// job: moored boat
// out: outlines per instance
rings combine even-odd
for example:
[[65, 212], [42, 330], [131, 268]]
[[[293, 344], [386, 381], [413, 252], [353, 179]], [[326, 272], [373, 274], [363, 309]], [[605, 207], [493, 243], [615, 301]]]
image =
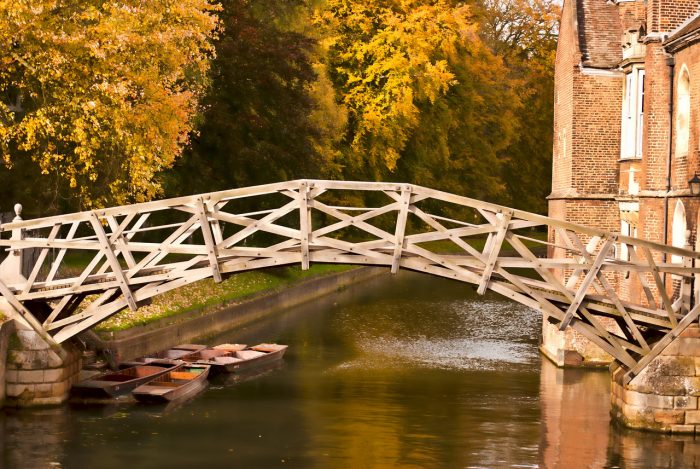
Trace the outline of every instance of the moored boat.
[[[264, 343], [251, 347], [240, 350], [231, 351], [225, 355], [215, 356], [208, 359], [198, 360], [195, 362], [212, 366], [212, 373], [236, 373], [273, 362], [282, 358], [288, 346], [287, 345], [271, 344]], [[223, 350], [227, 348], [217, 349], [218, 346], [213, 349]]]
[[187, 364], [181, 366], [174, 370], [167, 372], [148, 382], [139, 386], [131, 392], [136, 400], [146, 403], [165, 403], [186, 398], [194, 395], [205, 387], [207, 378], [210, 368], [208, 365], [195, 364]]
[[188, 363], [192, 363], [197, 362], [210, 360], [215, 358], [229, 355], [234, 353], [228, 350], [210, 348], [206, 348], [197, 352], [190, 353], [183, 356], [178, 359]]
[[118, 364], [120, 369], [128, 368], [142, 364], [146, 364], [156, 361], [178, 360], [187, 355], [206, 349], [207, 345], [195, 344], [181, 344], [165, 350], [157, 352]]
[[78, 383], [72, 387], [71, 392], [75, 397], [91, 399], [106, 399], [113, 398], [128, 393], [140, 385], [161, 375], [182, 366], [182, 364], [168, 363], [152, 363], [134, 366], [116, 371], [103, 373]]

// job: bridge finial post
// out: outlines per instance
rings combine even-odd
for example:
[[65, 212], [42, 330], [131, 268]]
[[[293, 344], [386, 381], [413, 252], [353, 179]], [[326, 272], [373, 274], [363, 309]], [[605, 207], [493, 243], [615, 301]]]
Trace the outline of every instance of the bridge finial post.
[[[0, 278], [4, 281], [11, 284], [26, 282], [26, 279], [23, 274], [23, 249], [12, 249], [6, 259], [0, 265]], [[20, 228], [16, 228], [12, 230], [10, 240], [20, 240], [24, 238], [24, 230]], [[15, 216], [12, 221], [15, 222], [24, 221], [21, 216], [22, 210], [22, 205], [18, 203], [14, 205]]]

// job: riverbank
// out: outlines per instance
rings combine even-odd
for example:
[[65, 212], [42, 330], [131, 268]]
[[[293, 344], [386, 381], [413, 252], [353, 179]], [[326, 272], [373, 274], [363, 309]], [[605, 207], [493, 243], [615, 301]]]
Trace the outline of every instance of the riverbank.
[[[184, 343], [202, 339], [246, 324], [281, 310], [295, 306], [342, 289], [352, 284], [368, 280], [388, 272], [386, 268], [366, 267], [340, 269], [335, 271], [328, 270], [297, 276], [293, 282], [279, 282], [275, 287], [262, 289], [242, 297], [236, 295], [230, 290], [222, 295], [209, 297], [204, 303], [198, 299], [213, 287], [207, 284], [192, 287], [190, 293], [194, 294], [195, 300], [176, 314], [169, 314], [157, 319], [150, 318], [147, 322], [129, 327], [113, 327], [122, 324], [118, 321], [95, 331], [102, 343], [98, 347], [109, 351], [115, 361], [127, 360], [173, 346], [178, 343]], [[182, 298], [188, 298], [184, 292]]]

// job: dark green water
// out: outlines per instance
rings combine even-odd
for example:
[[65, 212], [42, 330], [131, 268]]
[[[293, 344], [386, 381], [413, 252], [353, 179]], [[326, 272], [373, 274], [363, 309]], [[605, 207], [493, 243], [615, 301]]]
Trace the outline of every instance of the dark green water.
[[362, 284], [255, 324], [240, 332], [207, 339], [207, 343], [276, 341], [291, 346], [282, 366], [245, 381], [217, 382], [193, 400], [172, 408], [121, 406], [84, 408], [71, 406], [33, 411], [3, 411], [0, 415], [0, 466], [10, 468], [267, 468], [284, 467], [323, 468], [594, 467], [648, 468], [700, 466], [700, 444], [692, 437], [675, 437], [619, 430], [609, 423], [609, 379], [606, 372], [560, 370], [541, 360], [537, 350], [540, 332], [540, 317], [529, 309], [493, 296], [479, 297], [466, 285], [415, 274], [402, 274]]

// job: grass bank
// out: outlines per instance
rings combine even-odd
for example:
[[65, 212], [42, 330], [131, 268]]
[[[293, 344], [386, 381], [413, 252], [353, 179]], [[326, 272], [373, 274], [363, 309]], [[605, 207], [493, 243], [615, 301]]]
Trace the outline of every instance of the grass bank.
[[102, 322], [95, 328], [97, 332], [115, 332], [148, 324], [160, 319], [245, 298], [256, 293], [266, 290], [271, 290], [295, 283], [306, 278], [321, 276], [348, 270], [356, 267], [351, 265], [313, 264], [308, 271], [303, 271], [300, 266], [289, 266], [263, 270], [242, 272], [231, 276], [218, 284], [211, 279], [207, 279], [187, 285], [161, 295], [154, 297], [151, 304], [140, 307], [137, 311], [125, 310]]

